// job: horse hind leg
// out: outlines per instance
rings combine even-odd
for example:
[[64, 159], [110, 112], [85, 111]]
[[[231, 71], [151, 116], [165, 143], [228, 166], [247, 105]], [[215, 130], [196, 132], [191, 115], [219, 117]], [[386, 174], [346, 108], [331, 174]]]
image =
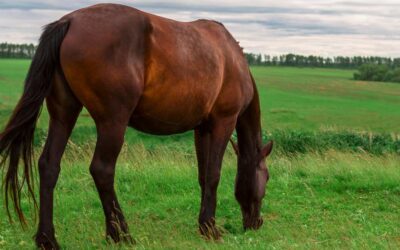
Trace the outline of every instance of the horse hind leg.
[[[90, 171], [100, 197], [105, 217], [106, 231], [107, 240], [111, 239], [116, 243], [122, 241], [129, 243], [135, 243], [129, 234], [128, 227], [114, 189], [114, 182], [116, 162], [124, 141], [124, 135], [131, 115], [139, 99], [140, 92], [133, 89], [130, 95], [125, 100], [126, 93], [122, 91], [115, 91], [111, 97], [107, 89], [110, 86], [105, 83], [114, 82], [105, 80], [96, 84], [105, 91], [98, 91], [96, 98], [98, 101], [95, 106], [91, 106], [92, 102], [85, 100], [86, 106], [95, 121], [97, 130], [97, 140], [94, 155], [90, 167]], [[115, 85], [122, 86], [127, 86], [125, 81], [115, 83]]]
[[93, 178], [101, 200], [105, 216], [106, 228], [106, 233], [107, 239], [111, 238], [115, 242], [124, 241], [129, 243], [133, 243], [133, 239], [129, 236], [128, 226], [126, 222], [117, 198], [114, 187], [114, 181], [116, 161], [124, 141], [124, 135], [126, 127], [126, 123], [120, 123], [112, 121], [114, 122], [102, 122], [96, 124], [98, 134], [96, 147], [92, 162], [90, 166], [90, 172]]
[[116, 66], [109, 62], [104, 62], [100, 67], [94, 67], [89, 64], [78, 67], [73, 63], [66, 60], [64, 66], [69, 85], [77, 97], [88, 111], [95, 122], [97, 131], [97, 140], [94, 153], [90, 167], [90, 171], [96, 186], [102, 205], [105, 217], [106, 231], [107, 240], [111, 239], [115, 242], [124, 241], [130, 243], [134, 243], [129, 234], [128, 227], [114, 189], [114, 184], [115, 168], [117, 159], [123, 144], [125, 131], [131, 116], [141, 96], [143, 87], [141, 73], [126, 67]]
[[39, 160], [40, 192], [39, 224], [35, 239], [37, 246], [42, 249], [60, 249], [55, 237], [53, 218], [53, 194], [60, 170], [60, 163], [69, 137], [75, 124], [82, 107], [80, 103], [75, 97], [62, 78], [62, 77], [56, 74], [55, 78], [52, 84], [52, 89], [49, 95], [46, 99], [46, 102], [50, 118], [49, 125], [48, 136], [42, 153]]

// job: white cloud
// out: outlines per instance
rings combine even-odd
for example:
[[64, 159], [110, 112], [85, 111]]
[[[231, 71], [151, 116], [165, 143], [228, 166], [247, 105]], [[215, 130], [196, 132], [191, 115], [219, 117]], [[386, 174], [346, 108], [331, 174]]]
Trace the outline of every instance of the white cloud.
[[[113, 2], [126, 4], [140, 9], [167, 17], [183, 21], [187, 21], [201, 18], [214, 19], [223, 22], [235, 37], [247, 51], [271, 54], [292, 53], [327, 55], [365, 55], [400, 56], [400, 17], [399, 13], [400, 5], [399, 0], [382, 0], [378, 2], [371, 0], [350, 0], [346, 1], [328, 0], [299, 0], [283, 1], [261, 0], [246, 1], [238, 0], [219, 0], [187, 1], [181, 0], [167, 1], [134, 1], [122, 0]], [[40, 34], [41, 27], [50, 22], [73, 10], [93, 4], [97, 2], [92, 0], [68, 1], [49, 1], [25, 0], [21, 1], [0, 1], [0, 41], [19, 42], [36, 42]]]

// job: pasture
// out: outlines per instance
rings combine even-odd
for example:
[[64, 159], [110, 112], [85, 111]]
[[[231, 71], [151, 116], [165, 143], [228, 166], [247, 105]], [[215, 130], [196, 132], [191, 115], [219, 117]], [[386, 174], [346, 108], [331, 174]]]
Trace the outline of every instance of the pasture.
[[[225, 156], [218, 194], [217, 225], [224, 231], [223, 242], [211, 242], [203, 240], [197, 232], [197, 220], [200, 198], [192, 133], [163, 137], [148, 136], [130, 129], [126, 132], [126, 141], [117, 164], [116, 189], [133, 237], [137, 242], [136, 249], [289, 249], [294, 248], [305, 249], [316, 248], [395, 249], [400, 247], [400, 152], [373, 154], [361, 151], [349, 152], [336, 146], [321, 153], [312, 150], [296, 154], [287, 154], [282, 149], [274, 151], [269, 161], [271, 177], [263, 207], [264, 226], [258, 231], [243, 232], [241, 225], [241, 212], [233, 194], [233, 188], [236, 169], [236, 158], [230, 145]], [[275, 131], [295, 132], [351, 131], [377, 134], [386, 133], [397, 139], [400, 132], [400, 84], [352, 81], [352, 70], [270, 67], [253, 67], [252, 71], [258, 85], [261, 101], [263, 129], [273, 137]], [[78, 121], [63, 159], [61, 174], [55, 193], [55, 217], [56, 234], [63, 249], [131, 249], [128, 245], [108, 245], [104, 239], [104, 220], [100, 201], [88, 170], [96, 135], [93, 123], [88, 113], [83, 111]], [[22, 91], [22, 83], [30, 62], [26, 60], [0, 60], [0, 127], [5, 125]], [[0, 249], [30, 249], [34, 247], [32, 237], [37, 228], [33, 220], [24, 232], [16, 222], [10, 226], [3, 205], [0, 209]], [[37, 128], [36, 150], [38, 153], [44, 142], [48, 116], [44, 109]], [[23, 206], [28, 215], [31, 210], [26, 199]]]

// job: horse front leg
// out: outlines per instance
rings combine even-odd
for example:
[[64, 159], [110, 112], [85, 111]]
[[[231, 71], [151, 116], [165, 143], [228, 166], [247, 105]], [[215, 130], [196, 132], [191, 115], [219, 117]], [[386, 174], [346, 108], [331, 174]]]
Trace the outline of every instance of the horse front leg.
[[199, 181], [201, 188], [201, 201], [199, 219], [199, 229], [201, 234], [210, 239], [219, 239], [221, 235], [215, 224], [215, 215], [217, 199], [217, 188], [219, 183], [221, 166], [223, 157], [227, 144], [236, 124], [236, 119], [232, 118], [228, 119], [222, 119], [212, 122], [213, 126], [207, 130], [205, 129], [199, 129], [195, 131], [196, 153], [197, 153], [199, 172]]
[[123, 143], [126, 126], [121, 124], [109, 123], [102, 123], [100, 124], [96, 124], [98, 136], [94, 156], [90, 168], [90, 172], [93, 178], [101, 200], [105, 216], [106, 228], [106, 235], [107, 239], [111, 238], [115, 242], [124, 241], [130, 243], [134, 242], [129, 234], [128, 227], [117, 198], [114, 187], [114, 181], [116, 161]]

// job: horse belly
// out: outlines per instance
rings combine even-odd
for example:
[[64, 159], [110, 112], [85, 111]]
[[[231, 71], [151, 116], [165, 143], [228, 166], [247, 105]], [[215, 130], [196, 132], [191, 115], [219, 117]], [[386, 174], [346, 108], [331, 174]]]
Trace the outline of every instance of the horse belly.
[[145, 98], [142, 98], [137, 107], [131, 116], [129, 126], [143, 132], [152, 134], [165, 135], [181, 133], [195, 128], [204, 120], [205, 120], [210, 109], [210, 107], [199, 101], [195, 102], [189, 99], [181, 100], [168, 100], [161, 98], [153, 100], [149, 100]]
[[192, 129], [197, 126], [195, 124], [174, 124], [168, 121], [162, 121], [156, 118], [151, 117], [147, 116], [143, 116], [133, 115], [130, 120], [129, 126], [139, 131], [146, 133], [157, 135], [168, 135], [182, 133]]

